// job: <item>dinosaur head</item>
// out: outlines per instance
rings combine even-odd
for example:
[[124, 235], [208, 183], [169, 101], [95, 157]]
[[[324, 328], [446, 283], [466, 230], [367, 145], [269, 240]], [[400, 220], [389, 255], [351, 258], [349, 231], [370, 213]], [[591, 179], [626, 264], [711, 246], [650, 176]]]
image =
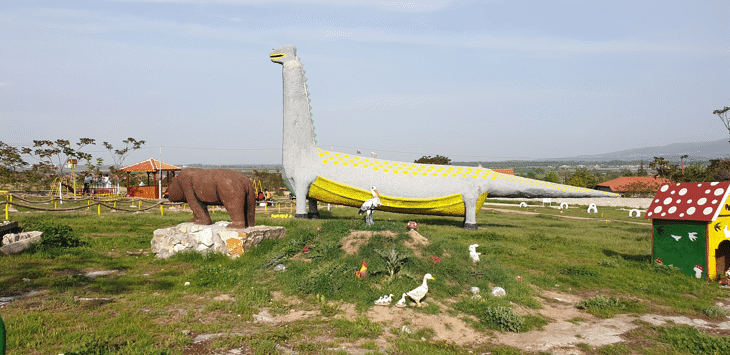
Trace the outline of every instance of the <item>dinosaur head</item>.
[[293, 44], [289, 44], [272, 50], [270, 57], [271, 61], [275, 63], [283, 64], [287, 61], [296, 60], [296, 48]]

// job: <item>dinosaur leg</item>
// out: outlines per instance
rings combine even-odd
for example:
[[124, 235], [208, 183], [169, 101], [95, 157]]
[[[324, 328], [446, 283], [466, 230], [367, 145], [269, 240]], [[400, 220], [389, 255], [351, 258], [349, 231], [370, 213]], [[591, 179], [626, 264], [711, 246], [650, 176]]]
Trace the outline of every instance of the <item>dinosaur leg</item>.
[[478, 226], [476, 222], [476, 209], [477, 197], [462, 195], [465, 207], [464, 229], [471, 230], [477, 230]]
[[297, 180], [295, 184], [296, 204], [296, 209], [295, 218], [308, 218], [307, 209], [306, 203], [308, 194], [308, 184], [301, 182], [301, 180]]
[[308, 218], [313, 219], [320, 219], [320, 215], [318, 209], [318, 204], [317, 206], [318, 201], [310, 198], [309, 201], [309, 209]]

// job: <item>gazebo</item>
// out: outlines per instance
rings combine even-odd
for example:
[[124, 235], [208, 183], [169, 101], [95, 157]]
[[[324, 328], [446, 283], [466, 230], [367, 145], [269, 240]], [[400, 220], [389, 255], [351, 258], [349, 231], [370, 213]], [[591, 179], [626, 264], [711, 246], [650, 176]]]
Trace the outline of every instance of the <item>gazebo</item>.
[[[127, 172], [127, 196], [154, 199], [160, 198], [161, 194], [160, 187], [158, 183], [158, 172], [160, 175], [160, 181], [162, 181], [162, 173], [167, 172], [165, 183], [168, 187], [171, 179], [170, 172], [172, 172], [173, 179], [176, 171], [180, 171], [182, 169], [176, 166], [151, 158], [150, 159], [126, 166], [120, 169], [121, 172]], [[147, 173], [147, 186], [130, 186], [130, 173]], [[150, 181], [150, 174], [154, 176], [151, 184]]]

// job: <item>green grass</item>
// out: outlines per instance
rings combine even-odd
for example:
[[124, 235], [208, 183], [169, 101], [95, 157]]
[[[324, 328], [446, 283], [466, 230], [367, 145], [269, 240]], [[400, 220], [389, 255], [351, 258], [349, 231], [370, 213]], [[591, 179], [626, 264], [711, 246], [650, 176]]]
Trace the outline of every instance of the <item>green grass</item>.
[[[642, 313], [671, 309], [673, 313], [722, 319], [723, 310], [714, 306], [715, 301], [725, 296], [720, 288], [650, 262], [651, 226], [615, 222], [605, 223], [605, 219], [633, 221], [624, 210], [601, 208], [606, 217], [587, 221], [559, 218], [555, 209], [528, 207], [548, 215], [529, 216], [483, 211], [478, 215], [479, 231], [462, 230], [462, 219], [376, 212], [374, 227], [366, 227], [354, 208], [335, 208], [321, 211], [322, 220], [274, 219], [258, 214], [257, 224], [286, 226], [286, 238], [265, 242], [237, 259], [186, 252], [161, 261], [148, 253], [153, 230], [188, 221], [190, 213], [153, 210], [137, 214], [88, 211], [12, 213], [11, 217], [23, 226], [52, 225], [61, 232], [78, 238], [78, 246], [50, 246], [19, 255], [0, 257], [0, 296], [21, 295], [35, 290], [40, 293], [19, 299], [0, 309], [8, 330], [8, 348], [19, 354], [77, 353], [82, 354], [180, 354], [193, 340], [182, 333], [183, 329], [196, 334], [246, 334], [225, 336], [206, 345], [211, 348], [243, 347], [257, 353], [278, 353], [277, 345], [303, 353], [337, 353], [331, 343], [390, 337], [388, 352], [403, 354], [440, 353], [467, 353], [478, 349], [430, 340], [434, 334], [430, 328], [413, 329], [418, 338], [385, 332], [389, 325], [373, 322], [362, 315], [381, 294], [393, 293], [395, 303], [401, 294], [421, 283], [424, 273], [431, 273], [437, 280], [429, 281], [428, 306], [414, 312], [477, 317], [472, 326], [486, 335], [493, 331], [529, 331], [543, 328], [550, 320], [535, 315], [517, 316], [512, 308], [539, 309], [542, 301], [535, 288], [585, 295], [584, 311], [605, 318], [620, 313]], [[722, 347], [727, 338], [707, 338], [683, 329], [646, 334], [644, 338], [658, 348], [670, 346], [677, 353]], [[316, 313], [315, 318], [283, 325], [253, 324], [254, 316], [265, 308], [273, 315], [285, 315], [294, 309]], [[340, 243], [352, 230], [393, 231], [394, 237], [377, 235], [369, 239], [353, 256], [345, 253]], [[404, 227], [409, 219], [419, 222], [419, 231], [430, 243], [414, 251], [406, 246], [411, 240]], [[519, 354], [519, 350], [494, 344], [481, 349], [496, 354]], [[624, 354], [631, 344], [595, 349], [597, 354]], [[354, 276], [362, 261], [368, 262], [370, 277], [361, 280]], [[473, 264], [466, 248], [477, 243], [482, 261]], [[501, 299], [488, 295], [494, 285], [505, 288], [507, 295]], [[117, 270], [114, 274], [93, 278], [84, 276], [88, 271]], [[375, 250], [408, 254], [405, 259], [384, 257]], [[480, 287], [482, 299], [471, 299], [470, 287]], [[358, 316], [346, 318], [344, 309], [351, 304]], [[562, 214], [586, 215], [584, 209], [574, 208]], [[272, 271], [277, 262], [287, 265], [285, 273]], [[215, 212], [212, 220], [228, 220], [227, 213]], [[377, 354], [375, 343], [363, 343], [362, 347]], [[307, 245], [311, 250], [305, 259], [300, 252]], [[217, 301], [212, 298], [223, 295], [230, 297]], [[432, 255], [442, 260], [434, 264]]]

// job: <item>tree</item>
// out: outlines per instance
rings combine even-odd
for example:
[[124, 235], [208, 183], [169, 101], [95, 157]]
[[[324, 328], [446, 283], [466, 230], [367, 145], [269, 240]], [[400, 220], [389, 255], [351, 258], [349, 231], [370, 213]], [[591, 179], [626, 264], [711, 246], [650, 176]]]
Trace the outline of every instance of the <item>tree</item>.
[[654, 157], [654, 161], [649, 164], [649, 167], [653, 169], [657, 172], [655, 176], [659, 176], [660, 177], [669, 179], [672, 174], [678, 169], [676, 165], [670, 164], [667, 160], [662, 157]]
[[425, 164], [447, 165], [451, 165], [450, 160], [451, 162], [451, 159], [443, 156], [437, 155], [434, 157], [428, 156], [424, 156], [414, 161], [414, 163]]
[[4, 167], [5, 169], [14, 171], [18, 168], [29, 165], [21, 158], [21, 151], [17, 148], [0, 141], [0, 166]]
[[580, 187], [591, 188], [595, 188], [598, 180], [596, 176], [592, 174], [586, 169], [577, 169], [570, 178], [567, 182], [568, 185]]
[[22, 148], [22, 154], [28, 154], [39, 160], [34, 166], [44, 167], [41, 170], [47, 171], [48, 166], [53, 167], [53, 170], [58, 169], [58, 173], [63, 174], [64, 167], [68, 160], [73, 159], [79, 160], [83, 159], [89, 161], [91, 158], [91, 154], [82, 152], [81, 151], [85, 146], [95, 144], [95, 140], [88, 138], [81, 138], [77, 144], [78, 148], [74, 149], [69, 140], [59, 139], [55, 141], [45, 140], [33, 140], [34, 144], [33, 148]]
[[545, 181], [556, 183], [560, 183], [560, 178], [557, 173], [553, 170], [552, 170], [548, 172], [543, 179]]
[[730, 107], [725, 107], [722, 109], [713, 111], [713, 114], [717, 115], [728, 130], [730, 133], [730, 117], [727, 116], [728, 111], [730, 111]]
[[104, 147], [109, 151], [111, 155], [114, 162], [114, 165], [110, 167], [113, 171], [115, 171], [122, 167], [125, 159], [134, 151], [140, 149], [142, 145], [143, 145], [147, 142], [143, 140], [137, 140], [131, 137], [130, 137], [122, 141], [125, 143], [125, 147], [122, 149], [114, 149], [112, 145], [107, 142], [103, 142]]
[[646, 170], [644, 165], [643, 160], [642, 160], [638, 169], [636, 176], [647, 176], [648, 174]]

